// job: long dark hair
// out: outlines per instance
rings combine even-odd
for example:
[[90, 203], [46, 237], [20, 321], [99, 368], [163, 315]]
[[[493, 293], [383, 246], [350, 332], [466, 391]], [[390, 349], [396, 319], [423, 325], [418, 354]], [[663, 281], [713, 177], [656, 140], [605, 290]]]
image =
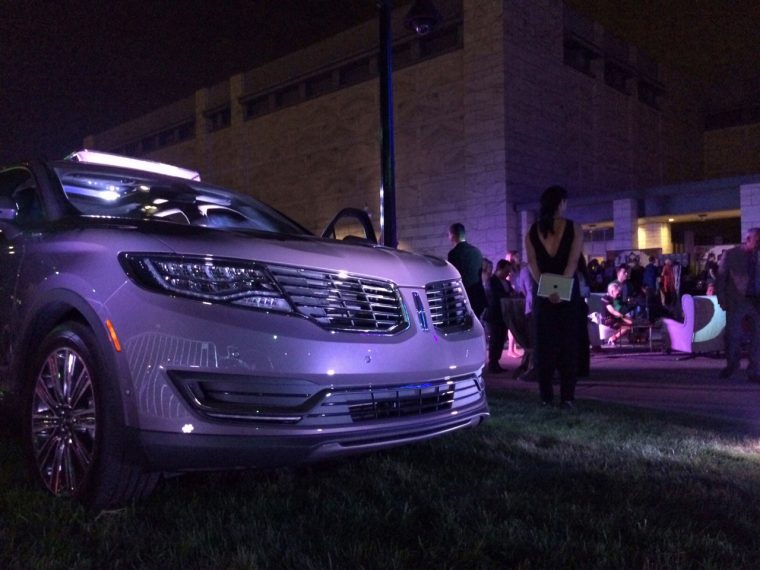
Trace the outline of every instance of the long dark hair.
[[540, 207], [538, 221], [538, 228], [545, 239], [549, 233], [554, 233], [553, 224], [553, 219], [562, 201], [567, 199], [567, 192], [564, 187], [557, 185], [553, 185], [546, 189], [542, 194], [540, 200]]

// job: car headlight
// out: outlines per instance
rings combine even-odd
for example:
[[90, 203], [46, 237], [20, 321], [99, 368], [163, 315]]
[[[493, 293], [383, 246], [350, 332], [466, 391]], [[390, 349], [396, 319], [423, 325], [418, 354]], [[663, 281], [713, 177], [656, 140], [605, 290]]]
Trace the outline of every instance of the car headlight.
[[256, 263], [204, 257], [174, 256], [170, 255], [137, 253], [121, 253], [119, 259], [127, 274], [141, 286], [155, 291], [178, 295], [209, 302], [231, 304], [252, 308], [285, 312], [291, 312], [292, 308], [263, 266]]

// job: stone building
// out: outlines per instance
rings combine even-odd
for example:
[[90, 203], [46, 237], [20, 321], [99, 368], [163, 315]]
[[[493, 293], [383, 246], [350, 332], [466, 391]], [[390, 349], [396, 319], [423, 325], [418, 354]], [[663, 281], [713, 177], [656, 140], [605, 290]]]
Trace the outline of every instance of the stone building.
[[[406, 5], [394, 12], [394, 86], [398, 228], [400, 247], [443, 256], [449, 248], [445, 229], [455, 220], [466, 224], [469, 239], [494, 259], [521, 247], [523, 234], [534, 218], [540, 192], [550, 184], [563, 184], [571, 195], [571, 216], [585, 225], [588, 253], [602, 257], [610, 250], [657, 248], [665, 253], [740, 239], [741, 231], [760, 222], [760, 154], [751, 131], [760, 125], [735, 124], [718, 112], [710, 119], [689, 78], [668, 70], [558, 0], [434, 0], [445, 17], [437, 31], [418, 38], [402, 26]], [[173, 163], [200, 171], [205, 181], [235, 188], [264, 200], [319, 234], [336, 211], [346, 206], [364, 208], [379, 221], [380, 164], [377, 23], [370, 21], [268, 64], [237, 75], [137, 119], [85, 138], [86, 147]]]

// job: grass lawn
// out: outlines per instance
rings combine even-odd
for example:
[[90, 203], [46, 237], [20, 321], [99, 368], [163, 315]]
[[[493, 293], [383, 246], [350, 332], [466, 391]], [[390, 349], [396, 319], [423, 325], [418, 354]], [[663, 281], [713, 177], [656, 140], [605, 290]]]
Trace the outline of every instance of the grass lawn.
[[221, 474], [197, 474], [166, 480], [149, 499], [123, 510], [91, 515], [69, 500], [51, 500], [27, 485], [17, 442], [5, 435], [0, 441], [0, 568], [64, 569], [347, 568], [464, 568], [758, 568], [760, 564], [760, 442], [719, 424], [708, 425], [689, 417], [581, 401], [581, 413], [569, 414], [537, 407], [534, 395], [490, 393], [492, 419], [477, 429], [425, 443], [344, 461], [297, 469]]

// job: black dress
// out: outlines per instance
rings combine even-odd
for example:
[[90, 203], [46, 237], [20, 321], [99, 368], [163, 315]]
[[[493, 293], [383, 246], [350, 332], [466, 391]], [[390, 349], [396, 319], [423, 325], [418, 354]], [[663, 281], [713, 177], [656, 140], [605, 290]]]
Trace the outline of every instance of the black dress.
[[[553, 398], [553, 388], [552, 383], [555, 370], [559, 371], [561, 400], [570, 402], [574, 401], [578, 354], [579, 306], [581, 299], [577, 278], [573, 285], [571, 300], [566, 302], [553, 303], [546, 298], [540, 297], [534, 292], [533, 320], [535, 345], [534, 351], [535, 365], [538, 375], [541, 400], [549, 403]], [[558, 250], [554, 256], [549, 255], [539, 237], [537, 224], [533, 225], [528, 233], [535, 252], [539, 273], [548, 273], [563, 274], [567, 265], [574, 239], [574, 223], [567, 219]]]

